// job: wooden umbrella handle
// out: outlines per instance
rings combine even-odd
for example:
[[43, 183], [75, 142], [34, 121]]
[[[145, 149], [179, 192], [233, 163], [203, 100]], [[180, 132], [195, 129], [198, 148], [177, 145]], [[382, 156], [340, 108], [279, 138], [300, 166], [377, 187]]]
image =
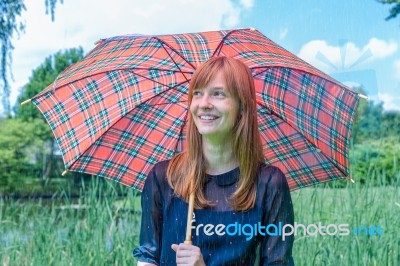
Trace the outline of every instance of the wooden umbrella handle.
[[189, 197], [189, 203], [188, 210], [187, 223], [186, 234], [186, 238], [184, 242], [184, 243], [188, 244], [192, 244], [191, 237], [191, 229], [193, 216], [194, 202], [194, 193], [191, 193]]

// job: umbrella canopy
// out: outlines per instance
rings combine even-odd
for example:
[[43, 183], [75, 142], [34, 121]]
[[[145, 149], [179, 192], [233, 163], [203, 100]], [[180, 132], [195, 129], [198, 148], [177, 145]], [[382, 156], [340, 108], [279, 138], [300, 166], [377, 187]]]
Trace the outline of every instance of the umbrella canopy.
[[49, 87], [31, 99], [44, 116], [51, 128], [61, 151], [66, 169], [106, 177], [141, 191], [147, 174], [156, 162], [169, 159], [176, 153], [185, 150], [186, 119], [188, 110], [187, 101], [188, 84], [193, 73], [201, 63], [214, 56], [227, 56], [241, 60], [250, 68], [255, 80], [258, 109], [258, 120], [266, 163], [279, 167], [285, 174], [291, 190], [328, 181], [349, 177], [349, 139], [353, 120], [360, 96], [356, 93], [281, 47], [255, 29], [237, 29], [237, 30], [168, 35], [127, 35], [100, 40], [92, 51], [81, 61], [65, 70]]

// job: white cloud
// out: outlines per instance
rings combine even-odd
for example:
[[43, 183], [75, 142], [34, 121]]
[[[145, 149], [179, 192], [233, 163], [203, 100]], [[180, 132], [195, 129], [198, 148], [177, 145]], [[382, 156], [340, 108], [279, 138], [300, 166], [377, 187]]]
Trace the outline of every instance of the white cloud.
[[371, 58], [376, 59], [378, 59], [390, 56], [396, 52], [398, 48], [398, 44], [394, 41], [385, 42], [385, 41], [377, 39], [378, 38], [371, 38], [365, 48], [366, 49], [370, 49], [372, 53], [373, 57]]
[[383, 108], [386, 110], [396, 111], [400, 111], [400, 95], [395, 96], [392, 94], [382, 93], [378, 93], [378, 99], [383, 102]]
[[[40, 5], [33, 1], [27, 1], [27, 32], [21, 38], [30, 41], [21, 44], [22, 48], [37, 46], [41, 48], [57, 48], [64, 46], [82, 44], [87, 50], [94, 47], [93, 43], [101, 38], [133, 33], [152, 34], [161, 34], [220, 29], [221, 27], [234, 26], [239, 22], [239, 17], [242, 5], [233, 4], [230, 0], [222, 0], [218, 1], [208, 0], [199, 1], [191, 0], [121, 0], [112, 2], [107, 1], [89, 0], [84, 1], [70, 0], [58, 6], [56, 10], [55, 23], [50, 23], [50, 18], [44, 15], [44, 5]], [[224, 20], [229, 21], [229, 25], [224, 25]]]
[[252, 8], [254, 4], [254, 0], [240, 0], [240, 3], [244, 8], [248, 9]]
[[[302, 46], [298, 56], [323, 71], [329, 73], [337, 69], [347, 69], [362, 65], [367, 62], [370, 62], [387, 57], [394, 54], [398, 48], [397, 42], [380, 40], [376, 38], [371, 38], [363, 47], [359, 47], [351, 42], [347, 42], [340, 46], [331, 45], [323, 40], [314, 40], [309, 42]], [[341, 50], [342, 49], [343, 58], [342, 59]]]
[[233, 27], [239, 23], [239, 19], [241, 11], [240, 8], [231, 6], [229, 6], [226, 13], [223, 16], [222, 24], [230, 28]]
[[14, 39], [13, 64], [12, 68], [14, 76], [14, 81], [11, 85], [12, 87], [11, 104], [14, 104], [20, 87], [27, 83], [32, 70], [40, 65], [46, 57], [51, 55], [60, 50], [75, 47], [82, 46], [87, 54], [94, 47], [94, 43], [100, 39], [120, 35], [136, 33], [141, 34], [162, 34], [192, 32], [233, 28], [238, 25], [243, 11], [247, 11], [253, 7], [253, 0], [240, 0], [239, 2], [231, 0], [204, 0], [200, 1], [194, 0], [117, 0], [113, 1], [95, 0], [68, 0], [57, 6], [55, 12], [55, 21], [51, 22], [50, 16], [45, 14], [45, 4], [32, 0], [25, 0], [27, 11], [23, 15], [26, 25], [26, 32], [18, 39]]

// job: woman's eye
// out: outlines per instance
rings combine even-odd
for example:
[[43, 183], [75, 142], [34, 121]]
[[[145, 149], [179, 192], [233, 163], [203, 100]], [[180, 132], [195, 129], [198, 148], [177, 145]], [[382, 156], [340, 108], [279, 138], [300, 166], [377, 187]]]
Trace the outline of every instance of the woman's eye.
[[217, 91], [213, 93], [215, 94], [213, 95], [218, 96], [225, 96], [225, 93], [222, 91]]
[[201, 92], [199, 91], [194, 91], [193, 94], [193, 96], [197, 96], [201, 95]]

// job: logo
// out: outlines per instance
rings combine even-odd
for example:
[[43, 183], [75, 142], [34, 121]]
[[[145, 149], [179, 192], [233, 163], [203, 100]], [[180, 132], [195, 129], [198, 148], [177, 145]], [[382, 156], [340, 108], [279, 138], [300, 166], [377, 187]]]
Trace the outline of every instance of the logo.
[[369, 48], [364, 51], [357, 57], [353, 60], [350, 61], [348, 52], [350, 44], [348, 40], [344, 39], [340, 39], [338, 42], [340, 47], [340, 57], [341, 61], [339, 65], [333, 62], [323, 53], [319, 51], [315, 54], [315, 59], [328, 66], [334, 71], [329, 74], [330, 76], [351, 88], [357, 88], [361, 87], [365, 90], [368, 95], [372, 95], [373, 97], [377, 97], [378, 93], [376, 74], [375, 70], [371, 69], [360, 69], [354, 70], [359, 66], [368, 59], [374, 55]]
[[296, 236], [298, 235], [315, 237], [319, 236], [347, 236], [351, 235], [360, 236], [383, 236], [383, 228], [379, 226], [361, 226], [351, 229], [350, 224], [330, 224], [324, 225], [320, 222], [306, 225], [296, 222], [293, 224], [283, 224], [283, 223], [263, 225], [259, 222], [255, 224], [242, 224], [237, 222], [224, 225], [226, 224], [204, 224], [192, 225], [196, 222], [194, 213], [193, 217], [191, 229], [195, 231], [195, 235], [198, 236], [202, 235], [209, 236], [217, 235], [222, 236], [226, 235], [233, 236], [244, 236], [247, 242], [248, 241], [257, 236], [280, 236], [284, 242], [287, 238], [287, 237], [292, 235]]

